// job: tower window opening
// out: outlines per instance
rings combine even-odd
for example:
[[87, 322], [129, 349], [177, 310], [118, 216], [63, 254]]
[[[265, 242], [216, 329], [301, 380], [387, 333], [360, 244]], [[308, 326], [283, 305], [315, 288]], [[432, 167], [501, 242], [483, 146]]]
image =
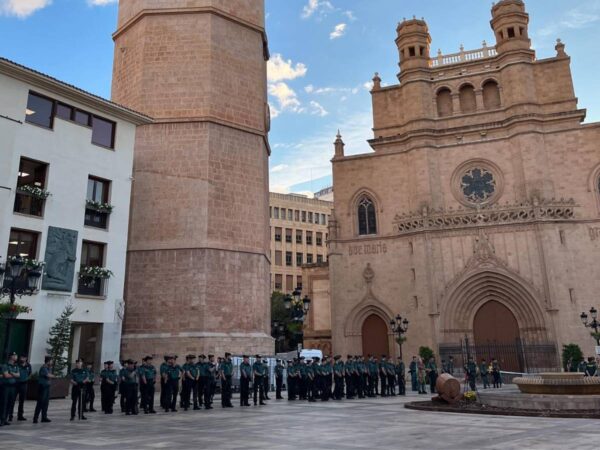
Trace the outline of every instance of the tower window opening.
[[514, 38], [516, 36], [514, 27], [509, 27], [507, 30], [508, 38]]
[[411, 46], [410, 48], [409, 46], [409, 55], [412, 57], [416, 56], [416, 51], [415, 47]]

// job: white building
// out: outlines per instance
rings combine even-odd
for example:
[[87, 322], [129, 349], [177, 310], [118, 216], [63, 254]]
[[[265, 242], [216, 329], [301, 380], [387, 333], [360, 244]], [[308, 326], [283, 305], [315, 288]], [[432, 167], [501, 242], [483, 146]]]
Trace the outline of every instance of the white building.
[[[1, 262], [5, 262], [7, 257], [20, 256], [47, 262], [39, 293], [17, 299], [17, 303], [31, 307], [31, 313], [20, 315], [11, 325], [11, 349], [28, 353], [34, 366], [43, 362], [49, 330], [69, 302], [74, 306], [71, 360], [81, 357], [98, 365], [102, 360], [119, 358], [133, 154], [136, 126], [151, 122], [145, 116], [0, 57], [0, 252]], [[82, 267], [105, 267], [114, 274], [107, 280], [95, 279], [80, 280], [79, 273]], [[114, 209], [110, 212], [99, 204], [113, 205]]]

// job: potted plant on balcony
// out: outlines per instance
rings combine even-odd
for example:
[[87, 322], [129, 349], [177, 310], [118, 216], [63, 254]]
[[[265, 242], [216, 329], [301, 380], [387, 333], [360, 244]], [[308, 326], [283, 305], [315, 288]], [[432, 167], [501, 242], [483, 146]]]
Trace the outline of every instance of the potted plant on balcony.
[[[63, 311], [49, 331], [47, 354], [53, 358], [54, 363], [52, 371], [56, 378], [51, 381], [50, 392], [50, 398], [64, 398], [68, 396], [69, 390], [69, 381], [66, 377], [66, 370], [68, 367], [68, 352], [70, 344], [72, 326], [71, 317], [75, 310], [71, 304], [67, 304]], [[32, 400], [37, 396], [37, 381], [35, 376], [29, 382], [28, 391]]]
[[82, 266], [79, 273], [79, 278], [85, 285], [89, 286], [93, 286], [99, 279], [103, 280], [108, 279], [113, 276], [113, 272], [108, 269], [103, 267], [93, 266]]
[[5, 319], [15, 319], [18, 315], [31, 312], [31, 308], [23, 305], [20, 305], [16, 303], [5, 302], [0, 304], [0, 318]]
[[48, 198], [51, 194], [50, 192], [42, 188], [37, 186], [27, 185], [17, 186], [17, 191], [31, 196], [40, 199], [44, 200]]
[[110, 214], [114, 208], [114, 206], [108, 203], [105, 203], [88, 199], [87, 201], [86, 199], [86, 208], [94, 211], [100, 213], [106, 214]]

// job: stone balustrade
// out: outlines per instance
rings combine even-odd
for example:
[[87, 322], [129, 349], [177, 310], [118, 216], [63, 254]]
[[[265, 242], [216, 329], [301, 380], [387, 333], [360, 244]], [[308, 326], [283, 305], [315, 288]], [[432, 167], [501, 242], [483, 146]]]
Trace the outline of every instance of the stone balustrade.
[[460, 52], [451, 54], [443, 55], [440, 49], [438, 52], [437, 57], [430, 60], [430, 67], [438, 67], [446, 65], [455, 64], [471, 61], [494, 57], [498, 54], [494, 47], [488, 47], [486, 42], [483, 40], [483, 47], [479, 49], [465, 51], [463, 46], [460, 47]]

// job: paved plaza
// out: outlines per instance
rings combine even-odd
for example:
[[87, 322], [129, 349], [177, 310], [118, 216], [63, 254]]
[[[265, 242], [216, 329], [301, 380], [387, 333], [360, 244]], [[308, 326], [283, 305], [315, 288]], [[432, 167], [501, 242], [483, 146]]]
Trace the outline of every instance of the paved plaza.
[[90, 413], [87, 421], [69, 422], [69, 402], [65, 400], [52, 401], [50, 409], [51, 424], [31, 424], [33, 402], [26, 405], [27, 422], [0, 428], [0, 449], [120, 449], [200, 448], [205, 449], [355, 449], [359, 448], [412, 449], [579, 449], [597, 449], [600, 445], [599, 421], [589, 419], [555, 419], [432, 413], [407, 410], [402, 406], [405, 402], [424, 398], [411, 393], [405, 398], [395, 397], [309, 404], [305, 402], [269, 401], [268, 406], [230, 409], [221, 409], [218, 403], [213, 411], [193, 411], [152, 415], [126, 416], [118, 414], [107, 416], [100, 412]]

